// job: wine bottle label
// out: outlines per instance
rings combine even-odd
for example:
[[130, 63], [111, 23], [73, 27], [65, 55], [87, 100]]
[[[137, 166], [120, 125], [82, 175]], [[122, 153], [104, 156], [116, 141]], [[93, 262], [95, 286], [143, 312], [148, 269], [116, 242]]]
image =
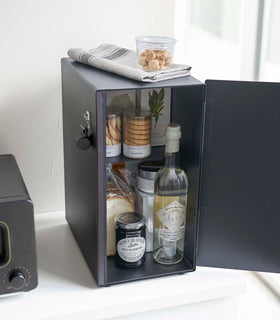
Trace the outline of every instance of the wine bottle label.
[[168, 241], [177, 241], [184, 236], [184, 232], [185, 210], [185, 206], [178, 202], [179, 201], [174, 201], [164, 208], [156, 212], [157, 217], [158, 217], [161, 222], [167, 229], [160, 229], [159, 233], [161, 238]]
[[122, 259], [127, 262], [136, 262], [140, 260], [143, 256], [145, 252], [145, 238], [141, 237], [131, 237], [133, 238], [129, 238], [121, 239], [117, 244], [117, 251], [121, 259]]
[[185, 230], [184, 226], [182, 226], [175, 229], [170, 229], [172, 230], [166, 229], [159, 229], [159, 235], [163, 240], [170, 241], [177, 241], [181, 239], [184, 235], [184, 230]]
[[175, 229], [184, 224], [185, 213], [185, 209], [184, 205], [183, 205], [177, 201], [174, 201], [164, 208], [156, 212], [157, 216], [164, 226], [165, 226], [169, 229]]

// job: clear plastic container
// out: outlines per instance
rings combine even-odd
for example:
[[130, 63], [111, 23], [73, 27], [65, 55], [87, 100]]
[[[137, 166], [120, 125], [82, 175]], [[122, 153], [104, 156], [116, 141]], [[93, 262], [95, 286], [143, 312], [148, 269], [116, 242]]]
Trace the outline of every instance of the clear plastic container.
[[134, 159], [142, 159], [150, 156], [151, 152], [151, 112], [148, 110], [134, 109], [130, 109], [123, 112], [123, 153], [126, 157]]
[[137, 50], [137, 63], [138, 67], [148, 72], [165, 70], [171, 66], [173, 61], [176, 40], [175, 38], [159, 36], [140, 36], [135, 38], [136, 42]]
[[113, 112], [109, 110], [108, 109], [106, 116], [106, 157], [113, 157], [117, 156], [121, 154], [121, 113], [119, 112]]

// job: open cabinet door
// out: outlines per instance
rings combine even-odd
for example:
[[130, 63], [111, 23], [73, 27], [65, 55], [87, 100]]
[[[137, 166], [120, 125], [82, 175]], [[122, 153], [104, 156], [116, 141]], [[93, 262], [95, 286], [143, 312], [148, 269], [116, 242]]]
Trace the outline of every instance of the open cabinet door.
[[200, 214], [198, 239], [197, 265], [272, 272], [280, 272], [280, 83], [271, 83], [206, 80], [206, 110], [201, 187], [200, 204]]

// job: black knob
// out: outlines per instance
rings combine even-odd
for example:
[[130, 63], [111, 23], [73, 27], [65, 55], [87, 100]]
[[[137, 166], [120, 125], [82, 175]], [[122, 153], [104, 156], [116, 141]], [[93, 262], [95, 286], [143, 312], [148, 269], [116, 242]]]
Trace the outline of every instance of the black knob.
[[83, 133], [80, 134], [75, 137], [76, 145], [80, 150], [85, 151], [89, 149], [91, 145], [92, 144], [90, 139], [89, 136], [88, 136]]
[[19, 271], [15, 270], [16, 271], [12, 271], [9, 276], [9, 284], [15, 289], [21, 289], [25, 284], [25, 277], [23, 273]]
[[77, 146], [80, 150], [85, 151], [89, 149], [91, 145], [91, 141], [90, 141], [89, 137], [88, 137], [83, 136], [79, 138], [76, 142]]

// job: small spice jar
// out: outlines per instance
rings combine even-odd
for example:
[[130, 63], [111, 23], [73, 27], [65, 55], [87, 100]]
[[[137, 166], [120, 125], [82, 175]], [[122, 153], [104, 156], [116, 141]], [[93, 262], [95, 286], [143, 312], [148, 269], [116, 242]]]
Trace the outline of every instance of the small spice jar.
[[130, 109], [123, 112], [123, 153], [126, 157], [134, 159], [142, 159], [150, 156], [151, 152], [151, 112], [148, 110], [134, 109]]
[[145, 217], [135, 212], [127, 212], [119, 214], [116, 218], [116, 256], [116, 263], [118, 267], [125, 268], [134, 268], [139, 266], [143, 264], [145, 260], [146, 254], [145, 246], [146, 248], [145, 231], [146, 228], [145, 223]]
[[122, 113], [118, 112], [107, 111], [106, 118], [106, 157], [113, 157], [117, 156], [121, 154], [121, 114]]

